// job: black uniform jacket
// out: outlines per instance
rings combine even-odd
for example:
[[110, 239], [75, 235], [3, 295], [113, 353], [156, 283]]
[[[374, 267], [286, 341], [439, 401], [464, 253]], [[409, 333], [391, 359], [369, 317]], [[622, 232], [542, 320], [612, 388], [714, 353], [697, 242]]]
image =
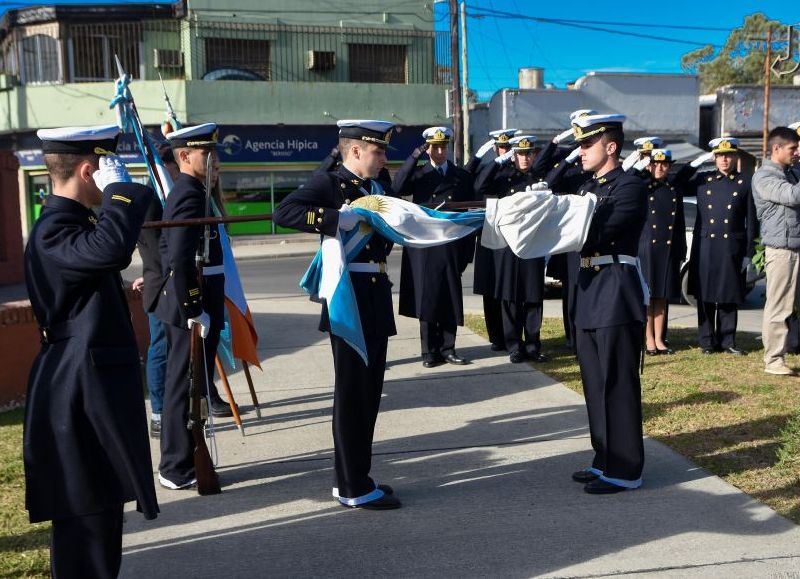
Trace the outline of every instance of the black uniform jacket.
[[[340, 165], [335, 171], [315, 175], [301, 187], [289, 194], [276, 209], [273, 215], [274, 222], [281, 226], [329, 236], [336, 236], [338, 224], [338, 210], [341, 206], [369, 193], [371, 188], [370, 182], [359, 178]], [[392, 307], [391, 284], [387, 274], [351, 272], [350, 274], [358, 305], [364, 336], [384, 337], [395, 335], [396, 331]], [[391, 242], [375, 232], [360, 253], [354, 258], [353, 262], [364, 262], [385, 263], [392, 246]], [[322, 331], [329, 331], [327, 305], [323, 303], [322, 317], [318, 328]], [[393, 194], [390, 189], [386, 194]]]
[[[417, 318], [424, 321], [445, 323], [451, 326], [463, 325], [463, 303], [461, 274], [471, 261], [475, 244], [474, 235], [443, 245], [424, 249], [405, 247], [402, 256], [399, 309], [401, 315]], [[393, 182], [393, 189], [397, 195], [406, 196], [411, 195], [413, 203], [439, 205], [444, 202], [457, 201], [469, 201], [473, 199], [473, 180], [470, 174], [447, 161], [447, 168], [444, 176], [430, 163], [417, 167], [417, 159], [411, 156], [398, 171]]]
[[[517, 302], [537, 303], [544, 300], [544, 280], [545, 258], [521, 259], [514, 254], [509, 247], [492, 251], [493, 269], [493, 285], [491, 293], [495, 299]], [[480, 185], [476, 185], [480, 196], [502, 198], [525, 190], [527, 186], [541, 181], [543, 176], [530, 170], [524, 173], [517, 170], [513, 163], [502, 166], [492, 162], [493, 166], [488, 172]], [[476, 269], [478, 259], [476, 256]]]
[[[224, 324], [224, 275], [204, 275], [200, 284], [195, 258], [198, 250], [203, 244], [204, 226], [164, 228], [160, 239], [160, 250], [163, 276], [155, 311], [159, 319], [176, 327], [186, 328], [188, 319], [198, 316], [204, 311], [210, 315], [212, 329], [221, 329]], [[181, 173], [167, 197], [163, 215], [163, 220], [199, 218], [206, 217], [206, 197], [204, 184], [194, 177]], [[209, 257], [204, 267], [221, 266], [224, 262], [217, 226], [211, 225], [210, 230]]]
[[98, 219], [88, 208], [68, 198], [51, 195], [31, 233], [25, 253], [26, 282], [33, 310], [43, 335], [43, 345], [32, 367], [28, 384], [23, 447], [26, 481], [26, 505], [32, 522], [90, 514], [136, 499], [146, 518], [155, 518], [158, 510], [154, 487], [138, 350], [120, 274], [128, 266], [148, 206], [155, 193], [149, 188], [134, 183], [120, 183], [106, 186]]
[[[582, 258], [605, 255], [618, 255], [637, 256], [639, 239], [646, 219], [647, 206], [646, 187], [639, 177], [628, 175], [618, 167], [597, 178], [592, 178], [579, 189], [578, 194], [593, 193], [598, 196], [598, 201], [586, 241], [580, 253]], [[575, 323], [577, 329], [594, 329], [645, 321], [644, 296], [636, 266], [618, 263], [594, 267], [580, 267], [577, 279]]]
[[[163, 284], [164, 276], [161, 264], [160, 250], [159, 246], [161, 233], [161, 229], [153, 228], [141, 229], [137, 246], [142, 259], [144, 284], [143, 291], [143, 306], [146, 312], [153, 312], [158, 298], [159, 290]], [[145, 221], [161, 221], [163, 214], [163, 208], [159, 199], [154, 196], [145, 216]]]
[[[342, 157], [337, 148], [332, 151], [323, 160], [320, 164], [312, 173], [314, 176], [325, 173], [337, 171], [340, 166], [341, 168]], [[386, 167], [384, 167], [380, 170], [376, 180], [386, 191], [390, 190], [392, 182], [391, 175]]]
[[697, 196], [697, 214], [694, 226], [689, 272], [689, 290], [699, 301], [721, 303], [742, 303], [745, 298], [745, 277], [741, 270], [743, 257], [753, 257], [758, 224], [751, 192], [750, 176], [732, 172], [727, 177], [717, 170], [699, 173], [692, 178], [687, 194]]

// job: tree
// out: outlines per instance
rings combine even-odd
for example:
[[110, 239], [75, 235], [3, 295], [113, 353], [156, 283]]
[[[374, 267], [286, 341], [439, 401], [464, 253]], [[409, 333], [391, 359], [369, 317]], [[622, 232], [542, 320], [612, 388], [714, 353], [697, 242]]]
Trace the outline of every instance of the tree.
[[[746, 16], [742, 27], [732, 30], [723, 47], [718, 49], [711, 44], [682, 55], [681, 65], [684, 70], [700, 76], [702, 93], [710, 93], [722, 86], [734, 84], [763, 84], [767, 31], [772, 30], [772, 49], [773, 59], [786, 50], [787, 40], [787, 26], [779, 21], [771, 20], [763, 13], [756, 13]], [[773, 73], [771, 84], [792, 84], [792, 75], [777, 76]], [[799, 42], [794, 38], [793, 44], [796, 54]]]

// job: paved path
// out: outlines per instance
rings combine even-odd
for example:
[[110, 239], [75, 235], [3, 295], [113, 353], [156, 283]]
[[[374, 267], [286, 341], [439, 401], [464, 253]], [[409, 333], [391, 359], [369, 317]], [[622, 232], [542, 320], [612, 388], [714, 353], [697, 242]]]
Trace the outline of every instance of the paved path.
[[586, 415], [581, 397], [527, 365], [508, 365], [506, 356], [492, 356], [484, 340], [464, 329], [459, 336], [459, 352], [474, 360], [472, 366], [424, 370], [419, 362], [417, 321], [397, 317], [399, 334], [389, 342], [389, 365], [374, 447], [373, 476], [395, 487], [405, 506], [398, 511], [376, 512], [343, 509], [330, 498], [332, 459], [330, 420], [333, 370], [326, 336], [316, 331], [319, 307], [298, 296], [250, 301], [261, 336], [265, 373], [253, 372], [265, 414], [259, 421], [251, 409], [241, 371], [231, 376], [237, 398], [246, 412], [246, 437], [241, 437], [227, 420], [219, 424], [220, 475], [225, 489], [222, 495], [202, 498], [191, 491], [159, 491], [162, 513], [156, 521], [146, 522], [136, 512], [127, 512], [122, 577], [532, 577], [602, 577], [629, 574], [664, 577], [800, 577], [800, 528], [654, 441], [648, 440], [644, 488], [607, 497], [588, 496], [568, 476], [590, 460]]

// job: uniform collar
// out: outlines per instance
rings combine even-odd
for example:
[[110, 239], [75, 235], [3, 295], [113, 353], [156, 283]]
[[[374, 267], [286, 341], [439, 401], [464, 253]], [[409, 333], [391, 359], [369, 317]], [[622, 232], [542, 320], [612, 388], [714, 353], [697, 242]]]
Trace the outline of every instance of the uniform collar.
[[44, 210], [54, 210], [71, 213], [78, 216], [87, 218], [93, 225], [97, 220], [94, 212], [80, 203], [70, 198], [59, 195], [52, 194], [46, 197]]
[[623, 172], [622, 168], [618, 166], [601, 176], [593, 175], [592, 179], [601, 185], [614, 180]]
[[717, 170], [715, 172], [715, 176], [717, 180], [727, 179], [729, 180], [733, 180], [736, 178], [737, 174], [735, 171], [731, 172], [728, 176], [724, 175], [721, 171]]
[[448, 160], [445, 160], [444, 164], [438, 165], [434, 164], [433, 161], [430, 161], [430, 166], [435, 170], [442, 169], [445, 175], [447, 174], [448, 170]]
[[342, 177], [356, 187], [360, 187], [368, 189], [370, 184], [368, 179], [363, 179], [357, 176], [349, 170], [348, 170], [343, 164], [339, 166], [338, 171], [341, 177]]
[[176, 180], [176, 182], [184, 181], [191, 185], [195, 188], [199, 188], [201, 190], [205, 191], [205, 183], [199, 179], [193, 176], [186, 173], [181, 172]]

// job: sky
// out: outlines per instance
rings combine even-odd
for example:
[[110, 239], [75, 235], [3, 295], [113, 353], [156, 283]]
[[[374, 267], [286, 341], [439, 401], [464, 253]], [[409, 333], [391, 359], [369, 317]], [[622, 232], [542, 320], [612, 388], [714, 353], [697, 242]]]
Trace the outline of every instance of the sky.
[[[545, 69], [544, 80], [561, 89], [589, 71], [615, 71], [665, 73], [681, 73], [680, 60], [682, 55], [705, 44], [722, 45], [731, 29], [741, 26], [746, 15], [759, 11], [786, 24], [800, 24], [800, 5], [794, 0], [754, 0], [692, 1], [688, 0], [608, 2], [577, 0], [538, 2], [534, 0], [467, 0], [468, 77], [470, 87], [478, 92], [479, 100], [488, 100], [496, 90], [518, 87], [518, 69], [522, 67], [541, 67]], [[449, 25], [447, 0], [430, 0], [434, 2], [434, 13], [437, 30], [447, 30]], [[57, 0], [57, 4], [103, 3], [135, 3], [131, 0]], [[36, 5], [43, 2], [0, 0], [0, 12], [10, 8]], [[396, 0], [406, 10], [410, 0]], [[560, 23], [542, 21], [535, 18], [568, 21]], [[655, 36], [660, 38], [641, 38], [630, 34]], [[626, 35], [609, 33], [609, 29]]]
[[[507, 0], [467, 0], [468, 76], [470, 88], [477, 90], [480, 100], [488, 100], [497, 89], [518, 87], [518, 68], [532, 66], [545, 68], [544, 81], [560, 88], [590, 71], [616, 71], [662, 73], [680, 73], [682, 55], [706, 44], [723, 45], [730, 29], [741, 26], [746, 15], [761, 11], [770, 18], [788, 24], [800, 24], [800, 4], [791, 0], [728, 0], [723, 2], [675, 0], [665, 2], [641, 1], [616, 2]], [[448, 24], [446, 3], [436, 3], [437, 28], [446, 29]], [[598, 28], [665, 38], [661, 40], [607, 33]], [[574, 21], [572, 26], [520, 18], [519, 15], [536, 18]], [[699, 29], [668, 28], [664, 26], [695, 27]]]

